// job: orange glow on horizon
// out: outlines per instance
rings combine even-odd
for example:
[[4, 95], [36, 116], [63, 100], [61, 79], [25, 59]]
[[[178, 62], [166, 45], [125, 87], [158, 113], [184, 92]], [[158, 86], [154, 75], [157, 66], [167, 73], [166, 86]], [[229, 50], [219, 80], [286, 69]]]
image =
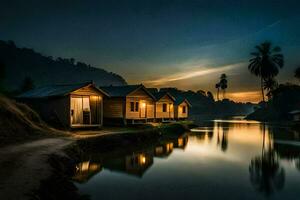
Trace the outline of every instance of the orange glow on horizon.
[[260, 91], [250, 91], [246, 92], [236, 92], [228, 93], [226, 94], [226, 98], [230, 99], [237, 102], [248, 102], [257, 103], [261, 101], [262, 97]]

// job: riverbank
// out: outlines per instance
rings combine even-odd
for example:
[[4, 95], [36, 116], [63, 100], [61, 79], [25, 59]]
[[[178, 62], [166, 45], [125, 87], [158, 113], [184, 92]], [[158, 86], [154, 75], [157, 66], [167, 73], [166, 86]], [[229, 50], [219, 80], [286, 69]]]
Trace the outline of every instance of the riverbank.
[[[73, 182], [73, 180], [76, 170], [74, 167], [84, 160], [91, 161], [91, 154], [93, 154], [97, 157], [105, 154], [108, 152], [114, 155], [120, 151], [124, 153], [139, 151], [139, 149], [149, 148], [154, 144], [160, 142], [166, 138], [178, 135], [183, 132], [189, 131], [188, 127], [192, 126], [192, 122], [178, 122], [180, 123], [164, 124], [159, 124], [151, 125], [152, 129], [148, 128], [141, 131], [136, 130], [128, 132], [109, 134], [105, 134], [101, 136], [97, 137], [80, 138], [70, 145], [64, 150], [66, 156], [56, 155], [55, 154], [50, 157], [48, 161], [54, 170], [53, 174], [47, 180], [43, 181], [39, 190], [35, 191], [35, 195], [42, 199], [51, 199], [50, 196], [54, 199], [88, 199], [88, 197], [79, 193]], [[57, 189], [57, 184], [63, 184], [69, 187]]]
[[[5, 146], [0, 149], [1, 160], [0, 165], [2, 166], [0, 172], [0, 196], [9, 199], [83, 199], [81, 195], [76, 193], [76, 188], [70, 180], [70, 175], [75, 171], [69, 167], [74, 166], [84, 151], [89, 150], [96, 146], [101, 147], [100, 151], [109, 151], [119, 146], [126, 146], [132, 144], [136, 147], [136, 144], [144, 145], [145, 141], [149, 142], [157, 139], [163, 135], [170, 133], [175, 134], [181, 131], [188, 131], [188, 127], [193, 125], [191, 122], [178, 122], [169, 124], [150, 124], [142, 126], [117, 128], [111, 127], [102, 130], [86, 131], [75, 131], [74, 134], [66, 134], [63, 136], [56, 137], [35, 139], [31, 141], [26, 140], [23, 144], [16, 144]], [[64, 185], [64, 187], [56, 187], [60, 185]]]
[[7, 146], [0, 149], [0, 157], [1, 155], [0, 164], [1, 168], [0, 173], [0, 194], [1, 198], [8, 200], [23, 199], [32, 199], [32, 190], [39, 188], [40, 182], [41, 180], [45, 179], [51, 175], [52, 169], [49, 165], [47, 161], [49, 156], [53, 154], [62, 155], [63, 153], [63, 149], [72, 143], [73, 141], [69, 139], [63, 138], [45, 138], [47, 139], [42, 139], [24, 143], [25, 144], [20, 144]]
[[[91, 169], [85, 171], [86, 169], [81, 169], [82, 165], [89, 165], [96, 162], [99, 158], [103, 158], [98, 161], [107, 158], [107, 153], [111, 156], [116, 156], [120, 154], [125, 155], [129, 155], [133, 152], [139, 152], [143, 149], [151, 149], [155, 147], [153, 145], [160, 144], [172, 140], [177, 140], [178, 136], [183, 133], [178, 131], [180, 130], [184, 132], [190, 130], [186, 128], [187, 122], [181, 122], [183, 123], [161, 124], [151, 130], [140, 132], [135, 132], [107, 135], [103, 135], [99, 137], [81, 138], [67, 147], [64, 151], [66, 156], [63, 156], [54, 154], [49, 157], [48, 162], [52, 167], [54, 171], [50, 177], [41, 183], [41, 187], [33, 193], [40, 199], [88, 199], [88, 197], [79, 193], [73, 182], [80, 182], [84, 181], [94, 173], [93, 171], [101, 170], [100, 166], [96, 165]], [[67, 187], [57, 188], [57, 185], [64, 185]]]

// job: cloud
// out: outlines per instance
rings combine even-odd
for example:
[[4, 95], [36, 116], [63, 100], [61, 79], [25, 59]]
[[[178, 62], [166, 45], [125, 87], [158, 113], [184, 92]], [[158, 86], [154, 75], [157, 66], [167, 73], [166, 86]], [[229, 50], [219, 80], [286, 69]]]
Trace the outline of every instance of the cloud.
[[245, 62], [239, 62], [241, 63], [237, 63], [228, 65], [219, 66], [203, 67], [198, 68], [200, 69], [194, 70], [190, 70], [186, 72], [177, 73], [169, 75], [165, 77], [152, 80], [145, 81], [144, 84], [146, 84], [154, 86], [158, 86], [166, 84], [172, 82], [188, 79], [201, 76], [219, 73], [224, 73], [233, 69], [239, 68], [245, 64]]

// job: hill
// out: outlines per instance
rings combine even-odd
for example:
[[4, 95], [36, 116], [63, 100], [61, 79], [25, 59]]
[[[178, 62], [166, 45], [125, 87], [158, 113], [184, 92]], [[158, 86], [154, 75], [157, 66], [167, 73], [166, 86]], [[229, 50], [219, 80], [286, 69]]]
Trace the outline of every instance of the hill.
[[0, 146], [18, 142], [23, 142], [24, 140], [35, 139], [42, 137], [48, 137], [57, 135], [63, 133], [53, 129], [47, 126], [40, 118], [38, 114], [26, 105], [21, 103], [18, 103], [12, 100], [0, 95]]
[[197, 91], [199, 92], [190, 91], [192, 90], [186, 91], [179, 90], [176, 88], [161, 88], [160, 91], [167, 91], [175, 97], [186, 97], [192, 105], [191, 113], [190, 113], [193, 117], [197, 116], [201, 116], [205, 118], [212, 118], [232, 116], [242, 115], [246, 115], [252, 112], [256, 105], [251, 103], [239, 103], [226, 99], [219, 101], [215, 101], [213, 96], [212, 96], [211, 92]]
[[0, 40], [0, 61], [5, 65], [5, 75], [4, 84], [7, 90], [14, 90], [19, 89], [24, 79], [28, 77], [33, 80], [35, 86], [54, 84], [74, 83], [91, 81], [92, 80], [98, 85], [123, 85], [127, 83], [121, 76], [89, 65], [82, 62], [77, 62], [72, 58], [68, 59], [59, 57], [55, 59], [50, 56], [45, 56], [36, 52], [32, 49], [26, 48], [19, 48], [11, 41], [6, 42]]

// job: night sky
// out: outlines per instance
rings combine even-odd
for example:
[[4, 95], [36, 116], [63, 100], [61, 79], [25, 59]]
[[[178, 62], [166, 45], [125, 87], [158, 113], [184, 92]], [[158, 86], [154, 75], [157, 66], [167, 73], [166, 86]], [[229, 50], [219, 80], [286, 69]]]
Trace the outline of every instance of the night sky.
[[221, 73], [227, 73], [229, 81], [228, 97], [240, 101], [258, 101], [260, 97], [259, 88], [259, 79], [251, 75], [247, 70], [247, 65], [249, 58], [249, 53], [254, 50], [254, 46], [266, 40], [272, 41], [276, 45], [282, 47], [285, 58], [285, 65], [277, 79], [281, 82], [294, 82], [293, 73], [296, 66], [300, 64], [300, 1], [278, 0], [269, 1], [255, 0], [248, 1], [242, 0], [211, 0], [207, 1], [201, 0], [173, 0], [157, 1], [153, 0], [121, 1], [91, 1], [83, 0], [55, 1], [32, 1], [28, 0], [16, 1], [0, 1], [0, 40], [13, 40], [18, 46], [32, 48], [43, 54], [48, 55], [73, 58], [122, 75], [130, 84], [143, 83], [147, 86], [164, 87], [170, 86], [185, 89], [197, 90], [199, 89], [215, 91], [214, 87]]

